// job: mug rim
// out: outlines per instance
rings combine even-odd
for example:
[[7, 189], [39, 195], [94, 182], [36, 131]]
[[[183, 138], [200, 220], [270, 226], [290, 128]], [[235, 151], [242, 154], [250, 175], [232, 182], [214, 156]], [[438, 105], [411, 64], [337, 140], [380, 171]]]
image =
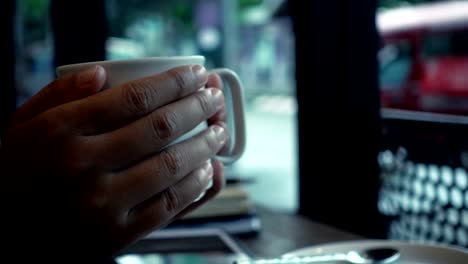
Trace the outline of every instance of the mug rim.
[[204, 64], [205, 57], [201, 55], [190, 55], [188, 56], [165, 56], [143, 57], [139, 58], [121, 59], [107, 60], [87, 62], [68, 64], [61, 65], [56, 68], [58, 70], [69, 68], [85, 66], [90, 66], [98, 64], [103, 66], [115, 64], [128, 64], [144, 62], [152, 61], [153, 62], [157, 61], [160, 62], [168, 62], [184, 60], [202, 60]]

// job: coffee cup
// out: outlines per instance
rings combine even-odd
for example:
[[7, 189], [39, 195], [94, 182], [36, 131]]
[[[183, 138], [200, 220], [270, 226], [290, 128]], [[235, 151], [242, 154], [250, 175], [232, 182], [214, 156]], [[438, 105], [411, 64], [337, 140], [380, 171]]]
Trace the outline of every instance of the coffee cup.
[[[198, 65], [204, 65], [206, 59], [202, 56], [175, 56], [171, 57], [151, 57], [135, 59], [113, 60], [89, 62], [65, 65], [60, 66], [56, 68], [57, 77], [60, 77], [67, 74], [74, 73], [84, 70], [92, 66], [99, 65], [105, 69], [107, 74], [107, 87], [113, 87], [127, 82], [133, 80], [160, 73], [179, 66], [200, 64]], [[244, 152], [246, 143], [245, 134], [244, 104], [243, 97], [243, 85], [236, 73], [228, 68], [216, 68], [218, 69], [208, 70], [210, 74], [218, 74], [224, 81], [227, 85], [225, 87], [225, 95], [226, 105], [231, 106], [226, 109], [228, 118], [227, 122], [229, 127], [231, 128], [230, 143], [228, 150], [214, 157], [226, 164], [231, 164], [240, 158]], [[192, 130], [173, 142], [171, 145], [181, 141], [187, 139], [200, 132], [207, 127], [207, 122], [203, 122]]]

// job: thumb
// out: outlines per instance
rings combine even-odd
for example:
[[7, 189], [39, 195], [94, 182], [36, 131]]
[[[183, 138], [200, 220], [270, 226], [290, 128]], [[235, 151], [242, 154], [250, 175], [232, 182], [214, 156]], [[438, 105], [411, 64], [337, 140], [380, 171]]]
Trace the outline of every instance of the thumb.
[[27, 121], [44, 112], [50, 109], [66, 103], [84, 98], [95, 94], [103, 89], [106, 81], [106, 73], [103, 67], [99, 66], [94, 66], [78, 73], [66, 75], [53, 81], [41, 90], [18, 109], [13, 120], [13, 123], [19, 123]]

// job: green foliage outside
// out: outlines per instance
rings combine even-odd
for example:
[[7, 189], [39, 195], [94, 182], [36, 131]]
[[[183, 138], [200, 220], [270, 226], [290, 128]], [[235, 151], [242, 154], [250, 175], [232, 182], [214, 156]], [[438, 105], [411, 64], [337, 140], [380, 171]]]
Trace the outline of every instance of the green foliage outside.
[[[162, 14], [172, 19], [178, 23], [179, 30], [182, 30], [189, 34], [193, 29], [193, 11], [195, 1], [191, 0], [173, 0], [169, 1], [165, 0], [118, 0], [114, 2], [118, 3], [118, 12], [113, 16], [109, 17], [110, 27], [113, 35], [121, 35], [122, 25], [127, 25], [136, 19], [140, 17], [157, 13]], [[238, 0], [240, 11], [253, 6], [261, 4], [264, 0]]]
[[[147, 15], [151, 15], [157, 13], [163, 14], [174, 19], [178, 23], [182, 30], [189, 32], [193, 29], [193, 9], [195, 0], [173, 0], [169, 1], [165, 0], [107, 0], [109, 4], [112, 2], [117, 5], [117, 12], [109, 16], [109, 21], [112, 34], [121, 35], [121, 30], [123, 25], [127, 25], [139, 17]], [[25, 26], [30, 35], [28, 38], [35, 39], [39, 39], [45, 37], [47, 26], [47, 14], [50, 0], [21, 0], [19, 5], [21, 8], [23, 15]], [[434, 2], [438, 0], [379, 0], [379, 8], [391, 8], [405, 5], [416, 4], [424, 2]], [[238, 0], [239, 8], [241, 12], [246, 9], [253, 6], [262, 4], [264, 0]], [[74, 0], [76, 4], [79, 4], [79, 0]]]
[[25, 37], [25, 41], [29, 42], [41, 39], [45, 37], [47, 30], [47, 14], [49, 6], [49, 0], [22, 0], [17, 2], [18, 7], [22, 13], [24, 21], [24, 25], [25, 29], [28, 33]]
[[23, 0], [23, 9], [24, 15], [27, 20], [40, 20], [43, 18], [47, 11], [49, 3], [49, 0]]
[[433, 2], [441, 2], [441, 0], [379, 0], [378, 2], [379, 8], [393, 8], [403, 6], [418, 4], [422, 3]]

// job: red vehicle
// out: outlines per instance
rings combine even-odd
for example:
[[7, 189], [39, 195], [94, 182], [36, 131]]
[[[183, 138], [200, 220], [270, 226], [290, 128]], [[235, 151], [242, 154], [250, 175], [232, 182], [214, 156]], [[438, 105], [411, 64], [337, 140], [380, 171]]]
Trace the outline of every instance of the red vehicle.
[[417, 5], [380, 12], [377, 17], [377, 24], [382, 43], [379, 53], [381, 94], [382, 107], [446, 113], [459, 114], [468, 114], [468, 1], [463, 1], [432, 4]]

